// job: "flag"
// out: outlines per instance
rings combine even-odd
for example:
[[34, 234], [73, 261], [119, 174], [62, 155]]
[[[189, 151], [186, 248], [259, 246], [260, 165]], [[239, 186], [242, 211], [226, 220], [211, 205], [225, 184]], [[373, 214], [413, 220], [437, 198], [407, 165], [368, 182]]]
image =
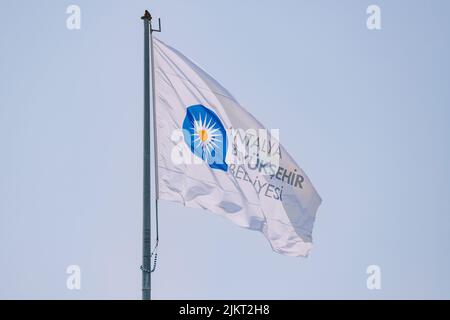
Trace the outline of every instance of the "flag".
[[178, 202], [188, 207], [205, 209], [226, 218], [241, 227], [262, 232], [275, 252], [291, 256], [307, 256], [312, 247], [312, 232], [317, 210], [322, 200], [306, 175], [281, 145], [276, 130], [268, 130], [240, 105], [238, 101], [220, 84], [197, 65], [178, 51], [155, 38], [153, 43], [156, 101], [155, 110], [156, 118], [157, 169], [158, 199]]

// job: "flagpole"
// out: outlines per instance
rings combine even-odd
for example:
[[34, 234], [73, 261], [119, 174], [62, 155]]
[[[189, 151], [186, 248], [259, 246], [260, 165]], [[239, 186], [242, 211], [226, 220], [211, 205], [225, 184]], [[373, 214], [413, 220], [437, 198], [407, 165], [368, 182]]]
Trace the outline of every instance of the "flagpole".
[[145, 11], [145, 15], [140, 18], [143, 20], [144, 28], [144, 134], [143, 173], [143, 257], [141, 269], [142, 271], [142, 300], [151, 300], [151, 175], [150, 150], [151, 146], [150, 133], [150, 53], [150, 37], [151, 21], [152, 17], [148, 11]]
[[155, 245], [152, 254], [154, 261], [152, 268], [152, 272], [154, 272], [156, 268], [157, 259], [159, 242], [159, 185], [158, 154], [159, 156], [158, 147], [158, 141], [156, 119], [156, 99], [155, 76], [155, 70], [153, 38], [153, 32], [161, 32], [161, 20], [158, 18], [159, 29], [154, 29], [150, 22], [150, 38], [151, 70], [151, 90], [152, 100], [153, 140], [154, 166], [155, 188], [155, 230], [156, 228]]

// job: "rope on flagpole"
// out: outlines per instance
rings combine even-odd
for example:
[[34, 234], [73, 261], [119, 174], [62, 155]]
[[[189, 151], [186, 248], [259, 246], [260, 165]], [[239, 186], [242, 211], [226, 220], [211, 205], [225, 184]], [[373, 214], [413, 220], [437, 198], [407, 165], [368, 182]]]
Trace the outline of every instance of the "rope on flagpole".
[[162, 19], [158, 18], [158, 29], [154, 29], [150, 23], [150, 40], [151, 62], [151, 73], [152, 95], [153, 126], [154, 151], [155, 181], [155, 228], [156, 233], [155, 246], [150, 256], [153, 258], [153, 265], [150, 271], [153, 272], [156, 270], [158, 253], [159, 239], [159, 203], [158, 196], [159, 198], [158, 169], [158, 147], [157, 140], [156, 113], [156, 100], [155, 77], [154, 48], [153, 43], [153, 32], [161, 32], [161, 20]]
[[154, 249], [152, 250], [151, 254], [151, 258], [153, 258], [153, 263], [151, 268], [149, 272], [151, 273], [155, 272], [157, 264], [158, 251], [159, 243], [159, 211], [158, 200], [156, 200], [155, 221], [156, 236]]
[[155, 246], [151, 254], [151, 258], [153, 258], [153, 265], [151, 269], [152, 274], [154, 272], [155, 272], [157, 264], [158, 251], [159, 243], [159, 210], [158, 199], [156, 199], [155, 221], [156, 237], [155, 242]]

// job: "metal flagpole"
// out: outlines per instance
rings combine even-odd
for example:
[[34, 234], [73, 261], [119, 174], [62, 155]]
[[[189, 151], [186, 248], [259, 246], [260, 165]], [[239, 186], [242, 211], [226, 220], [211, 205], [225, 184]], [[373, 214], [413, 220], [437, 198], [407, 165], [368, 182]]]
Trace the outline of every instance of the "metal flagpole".
[[151, 300], [151, 194], [150, 149], [151, 145], [150, 136], [150, 74], [149, 66], [150, 60], [149, 33], [151, 26], [151, 21], [152, 17], [147, 10], [142, 18], [144, 25], [144, 129], [143, 178], [143, 259], [141, 268], [142, 272], [142, 300]]
[[[142, 273], [142, 300], [151, 300], [151, 273], [156, 269], [157, 256], [157, 252], [159, 241], [159, 233], [158, 220], [159, 216], [158, 209], [158, 174], [157, 157], [158, 153], [157, 146], [157, 138], [156, 117], [155, 104], [156, 100], [155, 91], [155, 76], [154, 67], [153, 32], [161, 32], [161, 23], [159, 18], [159, 29], [153, 29], [151, 23], [152, 17], [147, 10], [142, 18], [144, 25], [144, 155], [143, 159], [144, 163], [143, 192], [143, 262], [141, 267]], [[156, 228], [156, 242], [154, 250], [151, 249], [151, 163], [150, 154], [151, 144], [150, 121], [150, 76], [151, 78], [151, 88], [153, 115], [152, 114], [153, 121], [155, 168], [155, 194], [156, 201], [155, 206]], [[153, 256], [154, 262], [153, 267], [150, 263]]]
[[155, 197], [155, 219], [156, 231], [155, 246], [152, 252], [152, 254], [154, 261], [151, 272], [154, 272], [156, 268], [158, 251], [159, 239], [159, 199], [158, 166], [158, 151], [156, 117], [156, 100], [155, 77], [154, 48], [153, 43], [153, 32], [161, 32], [161, 20], [158, 18], [159, 29], [153, 29], [150, 22], [150, 44], [151, 62], [151, 66], [152, 102], [153, 134], [154, 157]]

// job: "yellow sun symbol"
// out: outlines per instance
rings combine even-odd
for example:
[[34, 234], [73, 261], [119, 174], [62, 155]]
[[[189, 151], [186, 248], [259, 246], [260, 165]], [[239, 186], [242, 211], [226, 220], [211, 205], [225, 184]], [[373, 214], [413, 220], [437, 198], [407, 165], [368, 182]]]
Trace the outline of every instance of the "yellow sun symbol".
[[207, 130], [203, 129], [201, 129], [198, 133], [199, 136], [201, 141], [204, 142], [208, 139], [208, 134]]
[[209, 121], [207, 116], [203, 120], [200, 115], [200, 118], [194, 120], [194, 143], [196, 143], [196, 149], [200, 146], [205, 150], [206, 150], [210, 156], [212, 151], [214, 147], [218, 148], [220, 147], [216, 144], [221, 142], [219, 129], [215, 127], [216, 124], [210, 116]]

